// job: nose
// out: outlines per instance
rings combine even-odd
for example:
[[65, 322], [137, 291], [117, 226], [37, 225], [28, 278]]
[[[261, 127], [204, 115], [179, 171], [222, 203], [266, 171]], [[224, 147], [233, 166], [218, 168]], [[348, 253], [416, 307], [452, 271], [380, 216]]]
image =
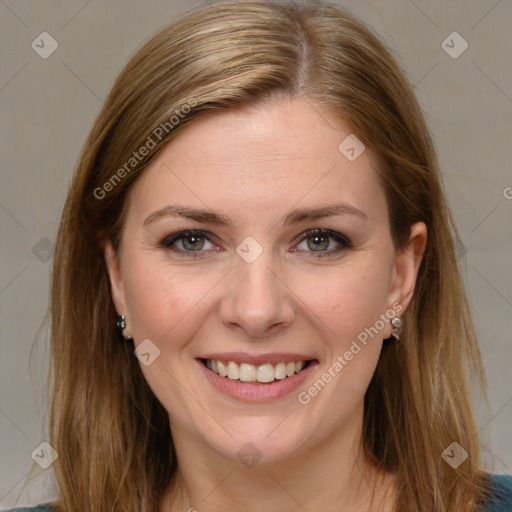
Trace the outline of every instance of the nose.
[[229, 274], [220, 306], [220, 317], [224, 325], [232, 329], [237, 329], [247, 337], [256, 338], [262, 338], [274, 335], [292, 324], [295, 316], [293, 294], [287, 286], [284, 276], [279, 275], [279, 265], [273, 265], [265, 252], [255, 261], [248, 263], [239, 257], [235, 256], [233, 269]]

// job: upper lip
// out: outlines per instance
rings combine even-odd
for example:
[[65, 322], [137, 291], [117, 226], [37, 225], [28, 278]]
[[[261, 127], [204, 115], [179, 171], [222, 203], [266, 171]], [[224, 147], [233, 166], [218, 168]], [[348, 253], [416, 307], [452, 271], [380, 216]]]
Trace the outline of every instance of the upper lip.
[[246, 363], [255, 365], [259, 365], [267, 363], [274, 364], [281, 362], [293, 362], [315, 360], [315, 358], [308, 355], [293, 353], [277, 353], [255, 354], [240, 352], [225, 352], [221, 353], [210, 353], [199, 356], [199, 359], [205, 359], [225, 361], [232, 361], [238, 363]]

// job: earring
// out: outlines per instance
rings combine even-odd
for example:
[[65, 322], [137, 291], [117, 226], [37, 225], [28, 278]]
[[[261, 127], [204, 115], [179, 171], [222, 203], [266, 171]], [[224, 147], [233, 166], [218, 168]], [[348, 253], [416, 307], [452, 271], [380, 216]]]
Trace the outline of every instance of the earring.
[[126, 321], [124, 315], [117, 315], [116, 320], [116, 327], [121, 331], [125, 329], [126, 325]]
[[124, 336], [122, 332], [126, 327], [126, 320], [124, 315], [116, 315], [116, 326], [123, 338], [126, 342], [129, 342], [133, 341], [133, 338]]
[[399, 340], [403, 325], [403, 323], [402, 319], [398, 317], [394, 317], [391, 321], [392, 327], [393, 325], [393, 330], [392, 337], [396, 339], [397, 340]]

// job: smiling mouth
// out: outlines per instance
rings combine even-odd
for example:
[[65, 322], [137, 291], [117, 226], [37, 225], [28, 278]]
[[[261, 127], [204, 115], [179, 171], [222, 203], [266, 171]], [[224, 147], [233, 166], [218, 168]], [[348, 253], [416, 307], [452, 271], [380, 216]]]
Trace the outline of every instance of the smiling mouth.
[[239, 364], [233, 361], [226, 361], [206, 359], [200, 359], [205, 366], [214, 373], [232, 381], [253, 384], [270, 384], [276, 381], [281, 381], [291, 377], [301, 372], [316, 360], [305, 360], [293, 362], [280, 362], [275, 364], [267, 363], [256, 365], [245, 363]]

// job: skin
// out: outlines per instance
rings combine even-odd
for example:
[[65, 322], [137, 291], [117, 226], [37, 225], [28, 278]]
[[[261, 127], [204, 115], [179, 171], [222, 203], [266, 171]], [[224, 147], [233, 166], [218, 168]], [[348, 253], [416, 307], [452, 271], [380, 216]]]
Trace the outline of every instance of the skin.
[[[375, 325], [380, 315], [400, 305], [402, 315], [411, 299], [427, 236], [424, 223], [413, 224], [408, 248], [397, 253], [391, 240], [385, 196], [374, 169], [379, 163], [368, 148], [354, 161], [349, 161], [337, 148], [351, 132], [349, 127], [320, 114], [303, 100], [271, 102], [254, 107], [211, 113], [187, 127], [155, 159], [131, 189], [119, 252], [104, 246], [115, 310], [127, 317], [126, 335], [133, 336], [136, 345], [149, 338], [161, 352], [151, 365], [140, 365], [149, 385], [168, 412], [178, 460], [178, 473], [161, 505], [161, 512], [194, 508], [201, 512], [224, 510], [336, 511], [391, 510], [395, 486], [393, 475], [381, 473], [360, 455], [364, 396], [377, 363], [382, 344], [393, 332], [389, 321], [347, 365], [305, 406], [297, 401], [297, 391], [279, 399], [262, 403], [243, 402], [223, 395], [207, 381], [195, 358], [206, 352], [238, 351], [251, 353], [288, 352], [307, 354], [320, 362], [300, 390], [306, 390], [327, 371], [364, 329]], [[152, 213], [172, 203], [228, 215], [233, 224], [229, 227], [165, 215], [144, 226], [144, 220]], [[292, 209], [324, 206], [341, 202], [356, 208], [366, 215], [342, 214], [283, 226], [283, 219]], [[326, 255], [341, 245], [333, 238], [321, 239], [322, 250], [315, 252], [314, 235], [301, 241], [297, 237], [309, 229], [329, 229], [348, 237], [354, 246]], [[188, 229], [203, 230], [216, 236], [214, 242], [179, 240], [170, 249], [158, 245], [168, 234]], [[257, 241], [264, 252], [253, 262], [248, 264], [235, 250], [248, 235]], [[246, 443], [254, 443], [262, 457], [253, 467], [246, 467], [236, 456]], [[193, 258], [181, 255], [197, 246], [204, 257]]]

